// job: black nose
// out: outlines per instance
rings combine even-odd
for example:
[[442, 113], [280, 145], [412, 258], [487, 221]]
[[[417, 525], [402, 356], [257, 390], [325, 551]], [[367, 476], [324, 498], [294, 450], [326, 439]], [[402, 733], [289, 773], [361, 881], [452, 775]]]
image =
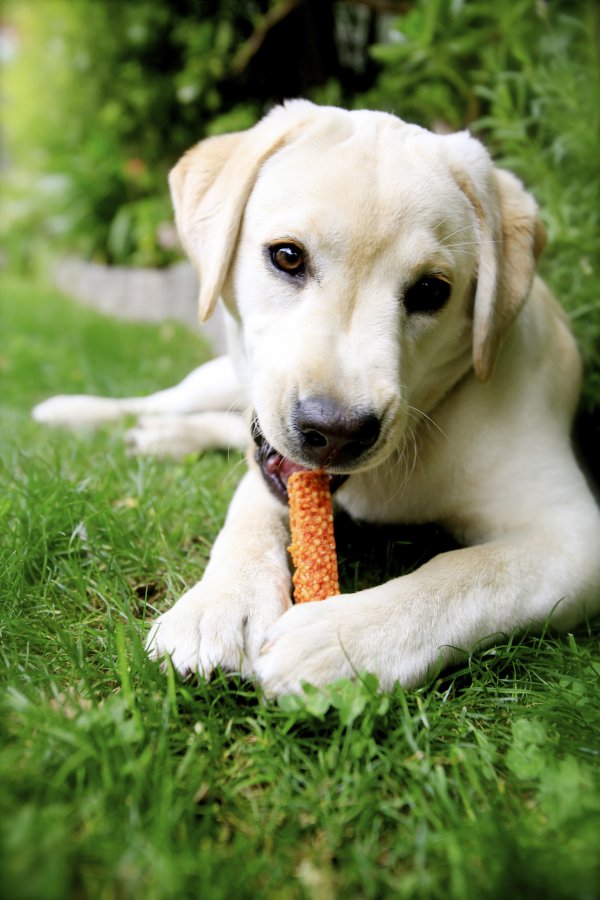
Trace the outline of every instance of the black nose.
[[370, 411], [341, 407], [334, 401], [326, 397], [315, 397], [299, 401], [295, 410], [295, 424], [302, 453], [307, 458], [318, 465], [342, 467], [357, 460], [364, 452], [375, 444], [380, 434], [380, 422], [378, 417]]

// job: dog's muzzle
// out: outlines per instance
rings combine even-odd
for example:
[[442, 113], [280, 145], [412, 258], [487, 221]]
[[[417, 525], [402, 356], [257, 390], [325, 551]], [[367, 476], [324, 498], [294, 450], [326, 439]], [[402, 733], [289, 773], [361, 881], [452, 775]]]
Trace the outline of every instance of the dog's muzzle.
[[[308, 467], [302, 466], [283, 456], [266, 441], [259, 428], [255, 418], [252, 429], [252, 436], [256, 446], [255, 457], [266, 483], [273, 494], [284, 504], [288, 504], [288, 494], [287, 487], [289, 478], [294, 472], [307, 471]], [[344, 483], [349, 476], [345, 474], [330, 474], [330, 489], [332, 493]]]
[[363, 463], [377, 443], [381, 432], [381, 419], [370, 410], [341, 406], [327, 396], [314, 396], [297, 402], [293, 410], [290, 438], [296, 457], [303, 460], [304, 465], [295, 462], [281, 454], [266, 441], [262, 433], [256, 415], [253, 420], [253, 438], [257, 447], [256, 458], [269, 488], [284, 503], [288, 502], [287, 486], [289, 477], [294, 473], [304, 469], [321, 470], [330, 473], [330, 486], [332, 493], [344, 482], [350, 473]]

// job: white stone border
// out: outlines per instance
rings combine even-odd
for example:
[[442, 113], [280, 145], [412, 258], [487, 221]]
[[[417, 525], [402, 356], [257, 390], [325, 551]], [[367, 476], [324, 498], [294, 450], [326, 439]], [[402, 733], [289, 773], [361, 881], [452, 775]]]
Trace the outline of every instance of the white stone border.
[[225, 351], [225, 339], [223, 318], [220, 312], [205, 325], [199, 328], [197, 317], [198, 284], [196, 275], [190, 263], [180, 262], [166, 269], [133, 268], [118, 266], [107, 266], [75, 258], [66, 258], [56, 263], [53, 270], [54, 283], [59, 290], [67, 296], [108, 315], [127, 320], [158, 322], [170, 319], [181, 322], [191, 328], [199, 330], [211, 344], [216, 354]]

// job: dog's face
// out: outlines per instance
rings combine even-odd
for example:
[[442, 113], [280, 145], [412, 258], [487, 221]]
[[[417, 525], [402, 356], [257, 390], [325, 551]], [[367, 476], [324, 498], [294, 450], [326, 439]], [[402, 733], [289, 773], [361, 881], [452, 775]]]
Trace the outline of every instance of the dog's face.
[[[261, 437], [273, 450], [269, 458], [281, 494], [289, 468], [305, 466], [346, 474], [380, 464], [401, 444], [413, 419], [429, 412], [474, 363], [481, 377], [489, 377], [497, 342], [528, 290], [533, 272], [535, 207], [520, 201], [526, 196], [514, 178], [504, 186], [505, 206], [513, 202], [519, 214], [519, 246], [508, 264], [499, 258], [496, 243], [514, 241], [503, 221], [498, 180], [484, 148], [465, 134], [443, 138], [384, 114], [321, 109], [301, 102], [266, 118], [236, 164], [255, 168], [251, 178], [246, 178], [237, 215], [194, 211], [173, 185], [180, 229], [189, 253], [199, 264], [201, 282], [212, 279], [197, 247], [201, 221], [212, 218], [214, 227], [229, 234], [229, 245], [219, 249], [223, 259], [218, 287], [241, 326], [248, 387]], [[231, 189], [236, 174], [221, 174], [235, 155], [235, 147], [219, 170], [224, 190]], [[219, 195], [204, 206], [218, 211]], [[274, 134], [264, 134], [270, 120]]]
[[406, 126], [389, 128], [386, 133], [358, 130], [341, 142], [323, 146], [318, 139], [296, 142], [267, 161], [247, 204], [239, 244], [232, 270], [232, 291], [242, 324], [251, 397], [262, 434], [282, 455], [306, 466], [323, 465], [336, 472], [349, 472], [379, 463], [400, 443], [411, 417], [429, 411], [440, 395], [470, 365], [473, 291], [477, 265], [474, 213], [437, 150], [419, 131]]

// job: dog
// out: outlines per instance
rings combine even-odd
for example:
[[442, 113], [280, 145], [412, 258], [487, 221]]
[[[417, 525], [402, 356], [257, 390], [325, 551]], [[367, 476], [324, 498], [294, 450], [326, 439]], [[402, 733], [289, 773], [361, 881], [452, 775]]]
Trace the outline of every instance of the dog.
[[[569, 630], [600, 608], [600, 513], [571, 448], [570, 431], [580, 387], [582, 365], [564, 314], [534, 271], [546, 239], [536, 203], [514, 175], [495, 167], [483, 145], [466, 132], [441, 136], [382, 112], [341, 110], [296, 100], [275, 108], [249, 131], [209, 138], [188, 151], [169, 175], [176, 221], [183, 246], [199, 272], [199, 317], [205, 321], [221, 296], [226, 311], [230, 354], [207, 363], [176, 387], [142, 399], [55, 397], [33, 410], [37, 420], [68, 425], [113, 420], [127, 412], [143, 417], [128, 435], [133, 450], [174, 456], [210, 447], [250, 447], [248, 471], [239, 485], [203, 578], [152, 624], [146, 647], [154, 660], [169, 657], [179, 674], [209, 677], [217, 667], [257, 679], [269, 697], [301, 691], [304, 682], [319, 686], [364, 672], [375, 673], [381, 689], [417, 686], [474, 648], [488, 645], [503, 634], [552, 626]], [[329, 474], [336, 506], [359, 520], [378, 523], [440, 523], [461, 545], [380, 586], [314, 603], [292, 605], [286, 484], [292, 471], [321, 469]]]

